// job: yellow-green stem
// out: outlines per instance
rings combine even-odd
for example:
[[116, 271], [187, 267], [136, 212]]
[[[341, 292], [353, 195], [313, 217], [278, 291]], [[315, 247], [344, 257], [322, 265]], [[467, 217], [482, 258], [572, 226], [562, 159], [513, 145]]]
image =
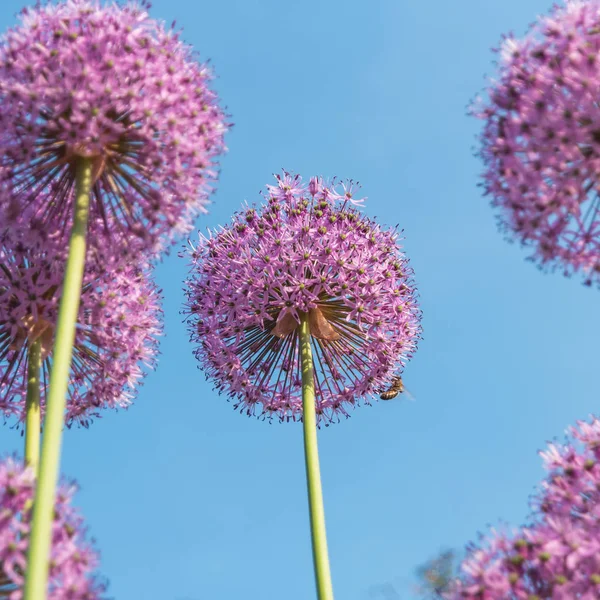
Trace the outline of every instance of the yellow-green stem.
[[327, 545], [324, 509], [318, 453], [315, 399], [314, 376], [313, 362], [311, 348], [311, 335], [307, 314], [301, 316], [300, 333], [300, 345], [302, 382], [304, 445], [309, 504], [313, 558], [318, 596], [318, 600], [333, 600], [333, 593]]
[[28, 360], [28, 372], [26, 406], [25, 431], [25, 462], [26, 466], [31, 467], [37, 474], [40, 450], [40, 427], [41, 423], [40, 398], [40, 374], [42, 363], [42, 343], [39, 338], [29, 345]]
[[25, 582], [24, 600], [46, 600], [50, 550], [55, 497], [59, 474], [61, 442], [73, 347], [75, 336], [85, 262], [87, 225], [89, 210], [89, 198], [92, 181], [92, 158], [77, 158], [76, 170], [75, 208], [62, 294], [60, 301], [53, 353], [53, 361], [46, 407], [39, 473], [33, 509], [33, 516]]

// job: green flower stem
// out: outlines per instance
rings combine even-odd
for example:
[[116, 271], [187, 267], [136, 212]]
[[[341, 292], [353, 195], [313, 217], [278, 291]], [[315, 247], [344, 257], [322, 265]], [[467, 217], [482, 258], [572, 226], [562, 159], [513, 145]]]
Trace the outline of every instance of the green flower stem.
[[89, 212], [89, 198], [92, 182], [92, 159], [79, 157], [76, 164], [76, 181], [74, 219], [71, 234], [62, 295], [60, 301], [53, 353], [53, 362], [46, 408], [39, 474], [33, 510], [33, 516], [25, 582], [24, 600], [46, 600], [55, 496], [59, 473], [61, 441], [72, 356], [85, 262], [87, 225]]
[[40, 399], [40, 374], [42, 363], [42, 343], [40, 338], [30, 344], [28, 356], [28, 363], [25, 432], [25, 465], [33, 468], [37, 474], [40, 450], [40, 426], [41, 422]]
[[303, 418], [305, 458], [308, 490], [312, 543], [313, 558], [318, 596], [318, 600], [334, 600], [331, 578], [326, 536], [325, 517], [318, 455], [313, 362], [311, 348], [311, 336], [307, 313], [301, 316], [300, 333], [300, 344], [302, 379]]

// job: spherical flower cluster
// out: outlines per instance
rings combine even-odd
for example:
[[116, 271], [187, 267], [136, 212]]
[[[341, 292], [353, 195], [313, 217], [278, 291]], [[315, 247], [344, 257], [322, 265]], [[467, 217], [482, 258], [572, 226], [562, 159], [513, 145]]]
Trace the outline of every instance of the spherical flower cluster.
[[[154, 367], [158, 344], [157, 337], [161, 332], [160, 292], [156, 287], [148, 269], [121, 263], [99, 265], [99, 261], [90, 259], [94, 249], [90, 249], [84, 277], [71, 371], [66, 418], [67, 425], [75, 421], [87, 426], [90, 417], [97, 416], [100, 408], [127, 407], [130, 403], [136, 386], [144, 375], [144, 367]], [[52, 365], [52, 349], [59, 302], [62, 290], [66, 251], [54, 239], [40, 239], [37, 244], [32, 243], [33, 232], [28, 232], [26, 246], [6, 232], [0, 240], [0, 413], [24, 420], [29, 348], [33, 342], [40, 342], [43, 361], [41, 373], [41, 402], [43, 411]]]
[[505, 532], [496, 533], [484, 543], [470, 548], [468, 556], [462, 566], [462, 575], [454, 588], [446, 597], [451, 600], [463, 598], [475, 600], [571, 600], [576, 598], [593, 600], [600, 597], [600, 420], [594, 418], [591, 423], [581, 422], [572, 431], [572, 439], [564, 445], [551, 444], [545, 452], [541, 453], [549, 473], [533, 505], [535, 512], [531, 525], [511, 535]]
[[305, 187], [299, 177], [284, 173], [266, 193], [267, 204], [235, 213], [232, 223], [191, 247], [191, 273], [187, 281], [186, 313], [192, 341], [197, 344], [195, 353], [207, 375], [216, 382], [216, 388], [237, 401], [236, 407], [247, 413], [288, 420], [301, 417], [302, 409], [299, 351], [299, 321], [304, 314], [310, 325], [315, 378], [317, 416], [327, 423], [347, 412], [347, 406], [380, 391], [402, 368], [415, 349], [420, 335], [420, 313], [408, 261], [398, 246], [399, 233], [382, 227], [356, 210], [351, 182], [340, 186], [314, 178]]
[[23, 9], [20, 25], [8, 31], [0, 44], [0, 221], [15, 227], [24, 211], [42, 222], [48, 232], [68, 232], [72, 216], [76, 162], [81, 156], [93, 159], [93, 184], [90, 213], [91, 237], [109, 238], [96, 244], [104, 251], [154, 249], [174, 235], [189, 232], [194, 218], [203, 210], [217, 174], [216, 157], [225, 150], [223, 137], [228, 125], [209, 83], [212, 74], [206, 65], [197, 62], [191, 49], [178, 39], [178, 34], [149, 18], [142, 5], [133, 4], [101, 6], [99, 0], [69, 0]]
[[[57, 494], [53, 523], [48, 592], [48, 600], [95, 600], [104, 597], [105, 587], [94, 575], [98, 565], [98, 554], [86, 539], [82, 518], [70, 504], [76, 487], [70, 485], [60, 487]], [[10, 458], [0, 462], [0, 599], [21, 600], [26, 564], [35, 478], [32, 470], [23, 468], [21, 464]]]
[[565, 275], [582, 272], [586, 285], [600, 284], [600, 106], [597, 100], [600, 94], [600, 0], [571, 0], [563, 6], [556, 5], [548, 16], [539, 19], [523, 39], [505, 38], [501, 46], [498, 78], [489, 87], [486, 100], [480, 99], [473, 106], [473, 113], [486, 120], [481, 139], [481, 156], [485, 164], [483, 186], [498, 211], [500, 227], [510, 239], [517, 239], [533, 250], [531, 258], [543, 268], [563, 268]]

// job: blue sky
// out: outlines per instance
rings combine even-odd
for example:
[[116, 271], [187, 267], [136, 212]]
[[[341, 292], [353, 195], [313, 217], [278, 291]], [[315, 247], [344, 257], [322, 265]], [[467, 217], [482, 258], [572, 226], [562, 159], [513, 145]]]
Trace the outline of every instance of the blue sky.
[[[334, 589], [339, 600], [392, 600], [375, 589], [387, 583], [395, 587], [395, 599], [410, 600], [413, 570], [443, 547], [461, 547], [492, 523], [521, 523], [528, 515], [528, 497], [543, 474], [537, 451], [570, 424], [598, 409], [599, 292], [557, 275], [543, 275], [497, 233], [492, 212], [476, 185], [481, 164], [471, 154], [479, 124], [466, 116], [465, 107], [493, 72], [491, 48], [507, 30], [523, 33], [527, 24], [550, 7], [550, 0], [462, 0], [454, 3], [399, 0], [341, 1], [223, 0], [209, 3], [186, 0], [154, 0], [152, 16], [184, 25], [184, 38], [213, 63], [219, 78], [215, 83], [236, 124], [227, 141], [230, 149], [210, 214], [197, 222], [200, 229], [224, 223], [241, 202], [259, 200], [258, 191], [283, 167], [303, 174], [350, 177], [362, 182], [368, 214], [405, 229], [407, 251], [416, 273], [424, 315], [424, 340], [405, 372], [405, 382], [418, 401], [381, 403], [356, 410], [351, 419], [320, 432], [319, 439]], [[150, 600], [280, 600], [304, 600], [314, 593], [300, 424], [270, 424], [242, 417], [216, 395], [197, 368], [179, 315], [186, 265], [173, 254], [160, 265], [156, 274], [165, 294], [166, 331], [160, 362], [129, 411], [107, 414], [89, 429], [65, 432], [63, 471], [82, 485], [77, 500], [102, 553], [102, 569], [115, 599]], [[3, 0], [0, 7], [0, 31], [9, 26], [23, 1]], [[21, 449], [22, 438], [7, 427], [0, 433], [0, 453]]]

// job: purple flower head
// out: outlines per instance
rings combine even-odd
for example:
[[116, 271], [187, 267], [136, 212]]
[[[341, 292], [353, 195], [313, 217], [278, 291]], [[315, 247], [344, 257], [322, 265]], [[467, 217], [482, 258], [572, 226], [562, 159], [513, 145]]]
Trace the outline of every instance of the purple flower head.
[[453, 590], [447, 597], [451, 600], [467, 599], [476, 600], [528, 600], [532, 598], [553, 600], [594, 599], [600, 596], [600, 421], [594, 418], [590, 423], [581, 422], [571, 430], [571, 438], [564, 444], [550, 444], [545, 452], [541, 453], [548, 473], [532, 505], [534, 511], [531, 524], [512, 533], [506, 531], [494, 532], [481, 543], [470, 547], [462, 568], [462, 573]]
[[[94, 575], [99, 562], [98, 554], [86, 539], [83, 519], [71, 505], [72, 496], [76, 490], [74, 484], [60, 486], [58, 490], [52, 527], [52, 540], [48, 592], [48, 600], [96, 600], [104, 597], [105, 587]], [[30, 529], [31, 509], [34, 495], [35, 479], [31, 469], [26, 469], [13, 458], [0, 461], [0, 599], [21, 600]]]
[[13, 226], [24, 211], [51, 232], [69, 232], [74, 192], [75, 166], [78, 157], [93, 157], [93, 184], [90, 211], [90, 232], [100, 250], [158, 250], [166, 241], [191, 229], [193, 220], [204, 208], [217, 175], [217, 156], [225, 150], [223, 136], [229, 125], [209, 84], [212, 75], [207, 65], [198, 63], [190, 47], [180, 42], [178, 34], [148, 17], [143, 4], [103, 5], [97, 0], [70, 0], [39, 5], [22, 11], [20, 24], [6, 33], [0, 43], [0, 222]]
[[531, 249], [531, 258], [543, 268], [562, 268], [565, 274], [582, 273], [586, 284], [600, 284], [600, 108], [597, 99], [600, 94], [600, 0], [590, 0], [585, 2], [571, 1], [562, 6], [555, 5], [548, 16], [538, 19], [523, 39], [505, 38], [501, 44], [497, 79], [491, 83], [485, 99], [479, 99], [472, 108], [473, 114], [485, 120], [480, 154], [485, 164], [483, 187], [497, 209], [500, 227], [510, 240], [517, 240]]
[[399, 245], [399, 233], [384, 228], [355, 209], [352, 184], [335, 185], [313, 178], [307, 189], [300, 177], [284, 173], [273, 186], [267, 186], [266, 203], [257, 208], [248, 208], [234, 215], [232, 223], [191, 246], [191, 273], [187, 281], [186, 312], [192, 341], [197, 344], [195, 354], [209, 377], [216, 382], [216, 388], [236, 400], [235, 406], [249, 415], [294, 419], [302, 414], [298, 327], [301, 314], [309, 315], [315, 376], [317, 416], [328, 423], [340, 413], [346, 415], [348, 406], [381, 390], [412, 354], [420, 336], [420, 315], [410, 266]]
[[[161, 325], [160, 292], [156, 287], [147, 268], [120, 263], [99, 265], [98, 261], [89, 259], [94, 250], [90, 248], [84, 278], [74, 350], [66, 418], [68, 425], [75, 421], [87, 426], [90, 417], [98, 415], [98, 409], [124, 407], [130, 405], [136, 386], [144, 376], [144, 368], [154, 367]], [[0, 240], [0, 412], [23, 421], [26, 395], [28, 350], [33, 342], [40, 341], [43, 361], [41, 376], [41, 402], [43, 411], [52, 362], [54, 331], [64, 275], [66, 249], [48, 238], [32, 243], [33, 233], [27, 233], [27, 245], [6, 233]]]

